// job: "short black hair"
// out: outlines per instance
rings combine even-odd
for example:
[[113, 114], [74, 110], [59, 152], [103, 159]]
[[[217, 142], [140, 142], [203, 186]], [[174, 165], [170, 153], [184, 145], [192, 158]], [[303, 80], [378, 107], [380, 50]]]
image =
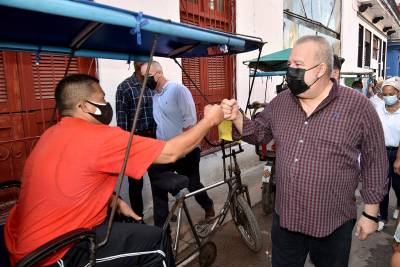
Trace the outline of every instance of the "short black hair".
[[345, 60], [345, 59], [340, 57], [335, 54], [333, 60], [333, 68], [336, 69], [341, 70], [341, 67]]
[[79, 101], [86, 100], [90, 95], [94, 93], [94, 88], [92, 85], [95, 83], [99, 83], [98, 79], [92, 76], [85, 74], [73, 74], [65, 77], [58, 83], [55, 90], [55, 94], [56, 106], [62, 116], [70, 115], [76, 105]]

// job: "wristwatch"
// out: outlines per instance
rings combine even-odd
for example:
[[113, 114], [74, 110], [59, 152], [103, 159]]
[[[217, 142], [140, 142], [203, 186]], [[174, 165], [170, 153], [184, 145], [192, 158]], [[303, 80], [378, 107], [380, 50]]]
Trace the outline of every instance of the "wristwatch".
[[364, 211], [363, 210], [362, 215], [368, 219], [369, 219], [375, 222], [376, 223], [380, 222], [379, 221], [378, 217], [375, 217], [368, 214]]

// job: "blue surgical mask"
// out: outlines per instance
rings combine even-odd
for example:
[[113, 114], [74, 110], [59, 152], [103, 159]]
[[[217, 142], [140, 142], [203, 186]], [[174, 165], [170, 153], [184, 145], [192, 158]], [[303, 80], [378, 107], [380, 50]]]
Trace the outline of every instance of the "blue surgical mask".
[[398, 96], [397, 95], [393, 95], [391, 96], [385, 96], [383, 97], [384, 99], [385, 104], [389, 106], [391, 106], [397, 103], [398, 99]]

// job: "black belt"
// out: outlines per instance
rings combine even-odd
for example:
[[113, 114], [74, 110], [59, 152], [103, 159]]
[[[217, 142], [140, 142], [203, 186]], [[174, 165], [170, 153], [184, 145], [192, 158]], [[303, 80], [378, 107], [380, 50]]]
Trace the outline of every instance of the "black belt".
[[398, 150], [398, 147], [386, 146], [386, 150], [390, 151], [394, 151]]

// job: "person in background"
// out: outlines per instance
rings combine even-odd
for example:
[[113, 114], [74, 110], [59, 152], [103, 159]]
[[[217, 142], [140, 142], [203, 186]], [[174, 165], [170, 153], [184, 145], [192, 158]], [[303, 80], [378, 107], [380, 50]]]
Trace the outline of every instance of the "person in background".
[[[150, 89], [155, 90], [155, 94], [153, 98], [153, 115], [157, 125], [156, 135], [158, 140], [169, 140], [193, 127], [197, 121], [195, 105], [191, 94], [188, 88], [181, 84], [166, 79], [164, 75], [160, 63], [153, 61], [150, 67], [148, 80], [147, 84]], [[187, 176], [189, 183], [188, 188], [190, 192], [200, 189], [204, 187], [200, 180], [199, 166], [200, 160], [200, 148], [196, 147], [181, 159], [173, 164], [163, 165], [152, 165], [149, 170], [150, 179], [152, 183], [152, 187], [154, 210], [154, 222], [156, 226], [162, 227], [166, 220], [169, 211], [168, 204], [168, 192], [162, 188], [153, 185], [156, 178], [161, 178], [164, 173], [176, 172], [181, 175]], [[195, 199], [205, 212], [205, 221], [215, 216], [213, 202], [206, 192], [195, 195]], [[142, 65], [142, 76], [146, 72], [147, 64]]]
[[[141, 72], [141, 67], [144, 63], [135, 61], [134, 64], [135, 71], [132, 76], [129, 77], [119, 84], [116, 94], [116, 109], [117, 125], [122, 129], [126, 131], [131, 131], [135, 111], [137, 110], [141, 87], [143, 82]], [[153, 117], [152, 102], [153, 92], [146, 86], [144, 93], [142, 104], [140, 108], [140, 116], [136, 124], [135, 134], [141, 136], [155, 138], [156, 125]], [[142, 195], [143, 183], [143, 179], [128, 179], [129, 185], [129, 197], [131, 206], [134, 212], [143, 218], [143, 200]]]
[[[398, 217], [396, 221], [396, 228], [395, 233], [393, 237], [394, 238], [392, 242], [392, 250], [393, 254], [391, 260], [391, 267], [400, 267], [400, 217]], [[395, 164], [394, 165], [394, 170], [399, 176], [400, 174], [400, 161], [396, 160]], [[398, 150], [397, 158], [400, 159], [400, 150]]]
[[372, 87], [370, 93], [371, 97], [369, 98], [374, 107], [376, 108], [379, 106], [384, 106], [385, 104], [385, 103], [382, 96], [382, 85], [384, 81], [382, 79], [381, 81], [377, 81], [377, 82], [373, 88]]
[[389, 162], [388, 175], [389, 182], [385, 197], [381, 202], [379, 211], [380, 215], [380, 220], [378, 226], [378, 231], [381, 231], [384, 227], [388, 220], [389, 191], [391, 185], [396, 195], [397, 201], [397, 205], [393, 215], [394, 220], [398, 218], [400, 205], [400, 175], [397, 173], [395, 167], [395, 162], [398, 166], [400, 162], [400, 157], [398, 157], [398, 149], [400, 142], [400, 101], [398, 100], [400, 88], [400, 83], [396, 81], [385, 81], [382, 86], [382, 95], [385, 105], [376, 106], [376, 109], [382, 124], [384, 132], [386, 151]]
[[340, 57], [336, 55], [334, 55], [333, 60], [333, 67], [332, 71], [331, 78], [334, 79], [337, 84], [340, 85], [341, 68], [343, 63], [344, 63], [345, 59]]
[[354, 89], [358, 92], [363, 94], [363, 84], [361, 80], [355, 80], [354, 82], [353, 80], [352, 87]]
[[[221, 104], [225, 119], [234, 121], [233, 136], [252, 144], [268, 143], [273, 137], [277, 143], [276, 158], [276, 174], [277, 188], [275, 213], [273, 217], [271, 234], [272, 244], [272, 267], [303, 266], [309, 253], [314, 266], [347, 267], [350, 253], [353, 229], [356, 224], [355, 236], [364, 241], [377, 230], [379, 203], [386, 193], [387, 181], [387, 160], [382, 126], [376, 112], [365, 96], [338, 85], [330, 79], [331, 75], [333, 55], [332, 47], [326, 39], [320, 36], [304, 36], [295, 43], [289, 58], [289, 66], [286, 77], [289, 89], [276, 96], [255, 119], [251, 120], [241, 114], [236, 100], [223, 100]], [[357, 211], [354, 194], [360, 180], [362, 184], [361, 196], [364, 202], [363, 212], [356, 223]], [[361, 169], [358, 161], [361, 153]]]

